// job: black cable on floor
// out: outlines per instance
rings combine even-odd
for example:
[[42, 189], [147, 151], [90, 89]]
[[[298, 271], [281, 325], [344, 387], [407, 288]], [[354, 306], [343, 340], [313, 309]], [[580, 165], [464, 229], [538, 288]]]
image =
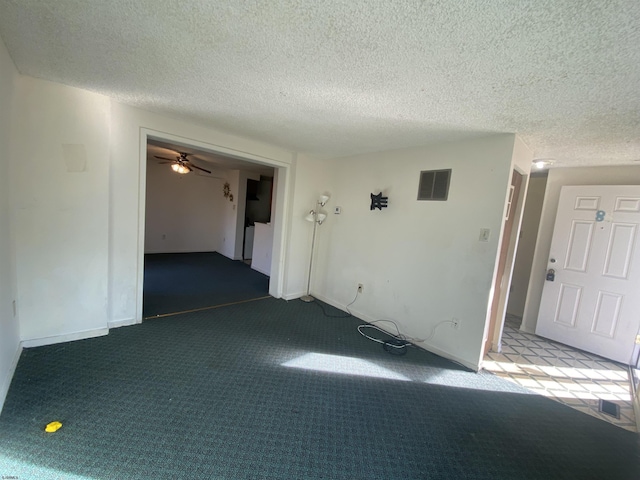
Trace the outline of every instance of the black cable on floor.
[[325, 317], [332, 318], [348, 318], [353, 316], [348, 308], [356, 301], [358, 297], [359, 292], [356, 292], [356, 294], [353, 300], [345, 307], [347, 311], [347, 315], [331, 315], [327, 313], [322, 303], [316, 300], [311, 303], [313, 303], [317, 305], [322, 311]]
[[348, 318], [352, 316], [349, 312], [345, 315], [334, 315], [328, 314], [324, 307], [322, 303], [316, 300], [316, 301], [311, 302], [314, 304], [318, 306], [322, 311], [325, 317], [332, 318]]

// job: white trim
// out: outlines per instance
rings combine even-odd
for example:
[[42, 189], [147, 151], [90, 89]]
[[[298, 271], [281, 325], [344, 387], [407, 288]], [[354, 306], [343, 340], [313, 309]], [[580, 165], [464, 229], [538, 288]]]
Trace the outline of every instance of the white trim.
[[[502, 336], [516, 257], [517, 249], [519, 243], [527, 192], [531, 173], [515, 163], [512, 156], [512, 162], [509, 170], [508, 185], [506, 192], [498, 244], [494, 266], [494, 270], [491, 283], [492, 289], [488, 301], [480, 353], [476, 370], [481, 368], [484, 357], [486, 343], [489, 339], [489, 349], [500, 352]], [[512, 206], [510, 200], [513, 177], [514, 171], [521, 176], [521, 183], [516, 212], [511, 212], [515, 215], [509, 239], [504, 237], [508, 216], [507, 212]], [[502, 250], [505, 242], [508, 242], [502, 278], [497, 278]], [[495, 324], [493, 331], [489, 331], [492, 319], [493, 305], [497, 301]], [[493, 289], [499, 279], [497, 291]], [[514, 143], [514, 148], [517, 137]]]
[[628, 366], [628, 373], [629, 379], [632, 395], [632, 404], [634, 412], [636, 423], [636, 428], [639, 433], [640, 431], [640, 389], [636, 389], [634, 378], [633, 367]]
[[[340, 310], [347, 312], [347, 308], [346, 305], [340, 304], [321, 295], [316, 295], [312, 290], [311, 296]], [[353, 316], [357, 318], [370, 323], [380, 319], [371, 317], [368, 315], [358, 311], [351, 308], [349, 310]]]
[[532, 329], [528, 328], [528, 325], [524, 325], [524, 323], [522, 323], [519, 329], [519, 331], [535, 335], [535, 330], [530, 330]]
[[126, 318], [124, 319], [116, 320], [108, 322], [108, 328], [111, 329], [116, 328], [133, 325], [137, 323], [135, 319], [136, 318]]
[[268, 277], [270, 277], [270, 272], [266, 269], [251, 266], [251, 270], [252, 269]]
[[[416, 346], [424, 350], [442, 357], [464, 366], [476, 372], [480, 370], [480, 365], [474, 365], [465, 360], [437, 348], [428, 343], [428, 345], [414, 344]], [[327, 298], [320, 295], [316, 295], [311, 291], [311, 295], [315, 298], [334, 307], [346, 312], [346, 305], [339, 304], [330, 300]], [[351, 314], [359, 319], [370, 323], [380, 319], [371, 317], [361, 312], [351, 309], [350, 310]], [[384, 329], [384, 325], [378, 323], [378, 326]]]
[[12, 361], [6, 373], [0, 386], [0, 412], [1, 414], [10, 386], [12, 380], [20, 358], [23, 349], [22, 345], [18, 345], [16, 350]]
[[636, 421], [636, 427], [638, 432], [640, 432], [640, 399], [637, 394], [636, 394], [633, 399], [632, 403]]
[[463, 359], [456, 356], [450, 354], [431, 345], [430, 344], [428, 349], [421, 345], [415, 345], [429, 352], [461, 365], [471, 370], [476, 373], [481, 369], [480, 365], [475, 365]]
[[135, 319], [137, 323], [142, 323], [143, 309], [143, 293], [144, 271], [144, 256], [146, 201], [146, 185], [147, 149], [147, 138], [148, 134], [145, 128], [140, 128], [139, 157], [139, 180], [138, 203], [138, 216], [137, 269], [136, 292], [136, 304]]
[[289, 205], [293, 203], [290, 199], [293, 191], [292, 182], [291, 165], [277, 167], [274, 172], [275, 191], [275, 197], [272, 208], [273, 237], [272, 244], [272, 254], [270, 270], [269, 294], [276, 298], [281, 298], [285, 290], [286, 281], [285, 276], [286, 271], [287, 255], [289, 244], [289, 234], [291, 222], [290, 217], [288, 214], [290, 209]]
[[305, 295], [305, 292], [296, 292], [298, 293], [293, 293], [284, 295], [280, 298], [282, 298], [287, 301], [289, 301], [297, 299]]
[[42, 346], [60, 343], [91, 338], [108, 335], [109, 331], [107, 327], [88, 330], [72, 333], [34, 339], [24, 340], [20, 343], [23, 348], [29, 348]]
[[195, 148], [223, 155], [241, 160], [246, 160], [251, 162], [273, 167], [287, 167], [289, 163], [273, 158], [255, 154], [241, 150], [201, 141], [194, 139], [176, 135], [144, 127], [141, 127], [141, 134], [143, 134], [145, 139], [144, 145], [145, 149], [145, 162], [146, 160], [146, 140], [149, 135], [158, 140], [165, 140], [171, 143], [181, 144], [185, 146], [191, 146]]

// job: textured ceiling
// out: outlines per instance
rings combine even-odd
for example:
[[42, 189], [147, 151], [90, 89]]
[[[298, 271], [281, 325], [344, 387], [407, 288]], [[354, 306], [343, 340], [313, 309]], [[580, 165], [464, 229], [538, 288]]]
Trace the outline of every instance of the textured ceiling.
[[589, 1], [555, 0], [509, 1], [271, 0], [236, 1], [138, 0], [81, 1], [77, 0], [4, 0], [0, 2], [0, 33], [20, 73], [106, 94], [124, 103], [185, 118], [217, 128], [323, 158], [422, 145], [437, 141], [497, 132], [518, 132], [539, 157], [554, 158], [556, 166], [627, 163], [640, 159], [640, 1]]

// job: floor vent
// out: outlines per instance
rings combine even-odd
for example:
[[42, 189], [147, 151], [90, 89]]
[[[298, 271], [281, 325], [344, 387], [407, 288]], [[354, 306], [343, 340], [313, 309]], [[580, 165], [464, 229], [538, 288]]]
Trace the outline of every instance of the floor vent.
[[608, 415], [615, 417], [616, 419], [620, 419], [620, 406], [617, 404], [607, 400], [599, 399], [599, 411]]

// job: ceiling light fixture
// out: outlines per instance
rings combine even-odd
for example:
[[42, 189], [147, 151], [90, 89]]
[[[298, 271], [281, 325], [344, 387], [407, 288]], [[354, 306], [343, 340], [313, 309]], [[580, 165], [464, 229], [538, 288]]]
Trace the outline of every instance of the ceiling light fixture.
[[182, 174], [186, 174], [190, 172], [190, 170], [185, 166], [179, 163], [175, 163], [171, 165], [172, 170], [177, 173]]
[[542, 158], [544, 159], [534, 159], [532, 164], [536, 167], [535, 168], [539, 170], [550, 167], [553, 163], [553, 159], [546, 159]]

